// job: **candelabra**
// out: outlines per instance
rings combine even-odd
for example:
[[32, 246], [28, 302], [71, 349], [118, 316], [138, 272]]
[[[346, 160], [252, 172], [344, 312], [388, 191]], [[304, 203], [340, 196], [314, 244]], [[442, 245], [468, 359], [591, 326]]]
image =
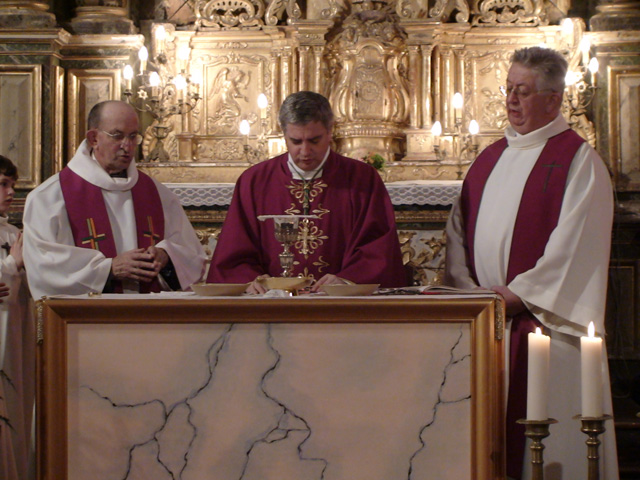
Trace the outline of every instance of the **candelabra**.
[[[468, 129], [468, 133], [462, 132], [462, 113], [463, 99], [461, 93], [455, 93], [452, 104], [454, 111], [454, 128], [453, 132], [447, 133], [443, 136], [442, 124], [438, 121], [434, 122], [431, 130], [434, 140], [433, 148], [437, 158], [441, 164], [455, 164], [457, 167], [457, 179], [461, 180], [463, 176], [463, 167], [472, 163], [476, 156], [478, 151], [478, 147], [475, 136], [479, 133], [479, 125], [476, 120], [471, 120]], [[446, 149], [448, 143], [450, 150]]]
[[[165, 150], [163, 144], [169, 133], [175, 127], [168, 120], [171, 116], [180, 115], [182, 130], [188, 132], [188, 116], [195, 107], [200, 99], [199, 90], [201, 81], [199, 75], [187, 73], [186, 68], [190, 54], [190, 48], [185, 45], [177, 51], [177, 65], [171, 69], [166, 53], [162, 50], [155, 55], [153, 63], [148, 61], [148, 50], [143, 45], [138, 54], [139, 68], [135, 74], [133, 67], [129, 65], [124, 66], [123, 76], [125, 81], [124, 94], [126, 101], [139, 111], [149, 113], [155, 122], [150, 128], [151, 133], [155, 139], [155, 145], [149, 156], [149, 160], [164, 162], [169, 160], [169, 155]], [[161, 33], [157, 32], [155, 37], [164, 39]], [[177, 74], [168, 73], [174, 70]]]
[[[448, 135], [442, 136], [442, 127], [439, 121], [435, 122], [432, 128], [432, 133], [434, 137], [434, 149], [437, 159], [443, 164], [448, 162], [453, 163], [457, 166], [456, 174], [458, 180], [461, 180], [463, 175], [463, 167], [472, 163], [476, 156], [478, 151], [478, 146], [476, 142], [475, 137], [479, 129], [477, 122], [472, 120], [469, 126], [469, 133], [462, 132], [462, 124], [461, 119], [456, 119], [454, 126], [454, 132]], [[447, 149], [445, 142], [449, 144], [450, 150]]]

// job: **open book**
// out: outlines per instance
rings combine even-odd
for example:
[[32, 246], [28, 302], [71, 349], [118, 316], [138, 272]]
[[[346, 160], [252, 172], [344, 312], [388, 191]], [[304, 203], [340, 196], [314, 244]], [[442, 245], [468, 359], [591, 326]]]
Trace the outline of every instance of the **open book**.
[[482, 288], [468, 289], [463, 289], [442, 285], [430, 285], [428, 286], [417, 286], [397, 288], [389, 288], [381, 289], [375, 294], [382, 295], [417, 295], [421, 294], [436, 295], [464, 295], [475, 294], [479, 295], [496, 294], [491, 290]]

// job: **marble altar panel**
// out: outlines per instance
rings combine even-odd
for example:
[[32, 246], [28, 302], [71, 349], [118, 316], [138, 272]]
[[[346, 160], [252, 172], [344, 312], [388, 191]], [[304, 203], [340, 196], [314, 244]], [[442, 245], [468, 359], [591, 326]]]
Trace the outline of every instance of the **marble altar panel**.
[[444, 296], [344, 298], [330, 297], [206, 299], [188, 293], [170, 296], [114, 295], [96, 299], [48, 299], [40, 306], [39, 427], [41, 478], [74, 479], [263, 479], [384, 480], [393, 478], [454, 480], [501, 478], [503, 439], [499, 302], [492, 298]]
[[68, 331], [68, 357], [69, 479], [103, 478], [262, 479], [349, 479], [432, 478], [435, 471], [439, 480], [470, 478], [470, 462], [456, 462], [457, 456], [470, 454], [470, 326], [454, 324], [422, 325], [287, 324], [145, 325], [71, 325]]

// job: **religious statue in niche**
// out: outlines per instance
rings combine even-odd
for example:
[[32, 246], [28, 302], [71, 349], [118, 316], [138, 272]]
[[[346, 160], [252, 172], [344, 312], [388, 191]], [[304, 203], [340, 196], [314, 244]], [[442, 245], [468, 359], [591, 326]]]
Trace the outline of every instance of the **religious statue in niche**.
[[225, 67], [220, 69], [215, 78], [208, 95], [210, 99], [209, 111], [214, 114], [207, 119], [207, 129], [209, 133], [233, 134], [237, 133], [239, 123], [242, 111], [239, 99], [248, 102], [248, 97], [245, 93], [251, 81], [251, 77], [250, 72], [246, 72], [237, 67]]

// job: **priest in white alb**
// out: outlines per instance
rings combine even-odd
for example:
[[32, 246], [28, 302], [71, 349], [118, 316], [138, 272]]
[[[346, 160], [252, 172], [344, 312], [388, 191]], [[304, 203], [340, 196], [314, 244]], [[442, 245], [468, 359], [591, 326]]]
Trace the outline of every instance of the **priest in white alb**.
[[[506, 419], [507, 437], [507, 476], [513, 479], [529, 478], [531, 473], [523, 426], [515, 422], [526, 417], [527, 379], [527, 334], [539, 326], [551, 337], [551, 357], [548, 413], [560, 423], [550, 426], [551, 435], [544, 440], [545, 480], [587, 479], [586, 436], [580, 430], [580, 422], [572, 417], [581, 413], [580, 336], [586, 335], [589, 322], [594, 321], [599, 336], [604, 336], [604, 317], [613, 212], [613, 194], [608, 170], [594, 149], [569, 127], [561, 114], [561, 109], [567, 63], [560, 53], [541, 47], [519, 49], [514, 53], [505, 88], [507, 113], [510, 124], [504, 138], [486, 148], [469, 169], [460, 197], [452, 210], [447, 227], [446, 279], [449, 284], [461, 288], [486, 287], [499, 293], [505, 298], [508, 320], [505, 338], [508, 390]], [[606, 421], [606, 434], [600, 436], [600, 478], [615, 480], [618, 476], [614, 426], [612, 421]], [[612, 414], [606, 351], [602, 358], [605, 394], [604, 412]]]
[[59, 174], [54, 175], [27, 196], [24, 214], [24, 261], [33, 298], [59, 294], [79, 295], [94, 292], [112, 293], [135, 292], [143, 293], [183, 289], [200, 280], [204, 272], [205, 256], [204, 251], [177, 197], [165, 186], [137, 170], [134, 157], [141, 138], [137, 114], [130, 105], [117, 100], [98, 103], [89, 113], [86, 137], [69, 163]]

